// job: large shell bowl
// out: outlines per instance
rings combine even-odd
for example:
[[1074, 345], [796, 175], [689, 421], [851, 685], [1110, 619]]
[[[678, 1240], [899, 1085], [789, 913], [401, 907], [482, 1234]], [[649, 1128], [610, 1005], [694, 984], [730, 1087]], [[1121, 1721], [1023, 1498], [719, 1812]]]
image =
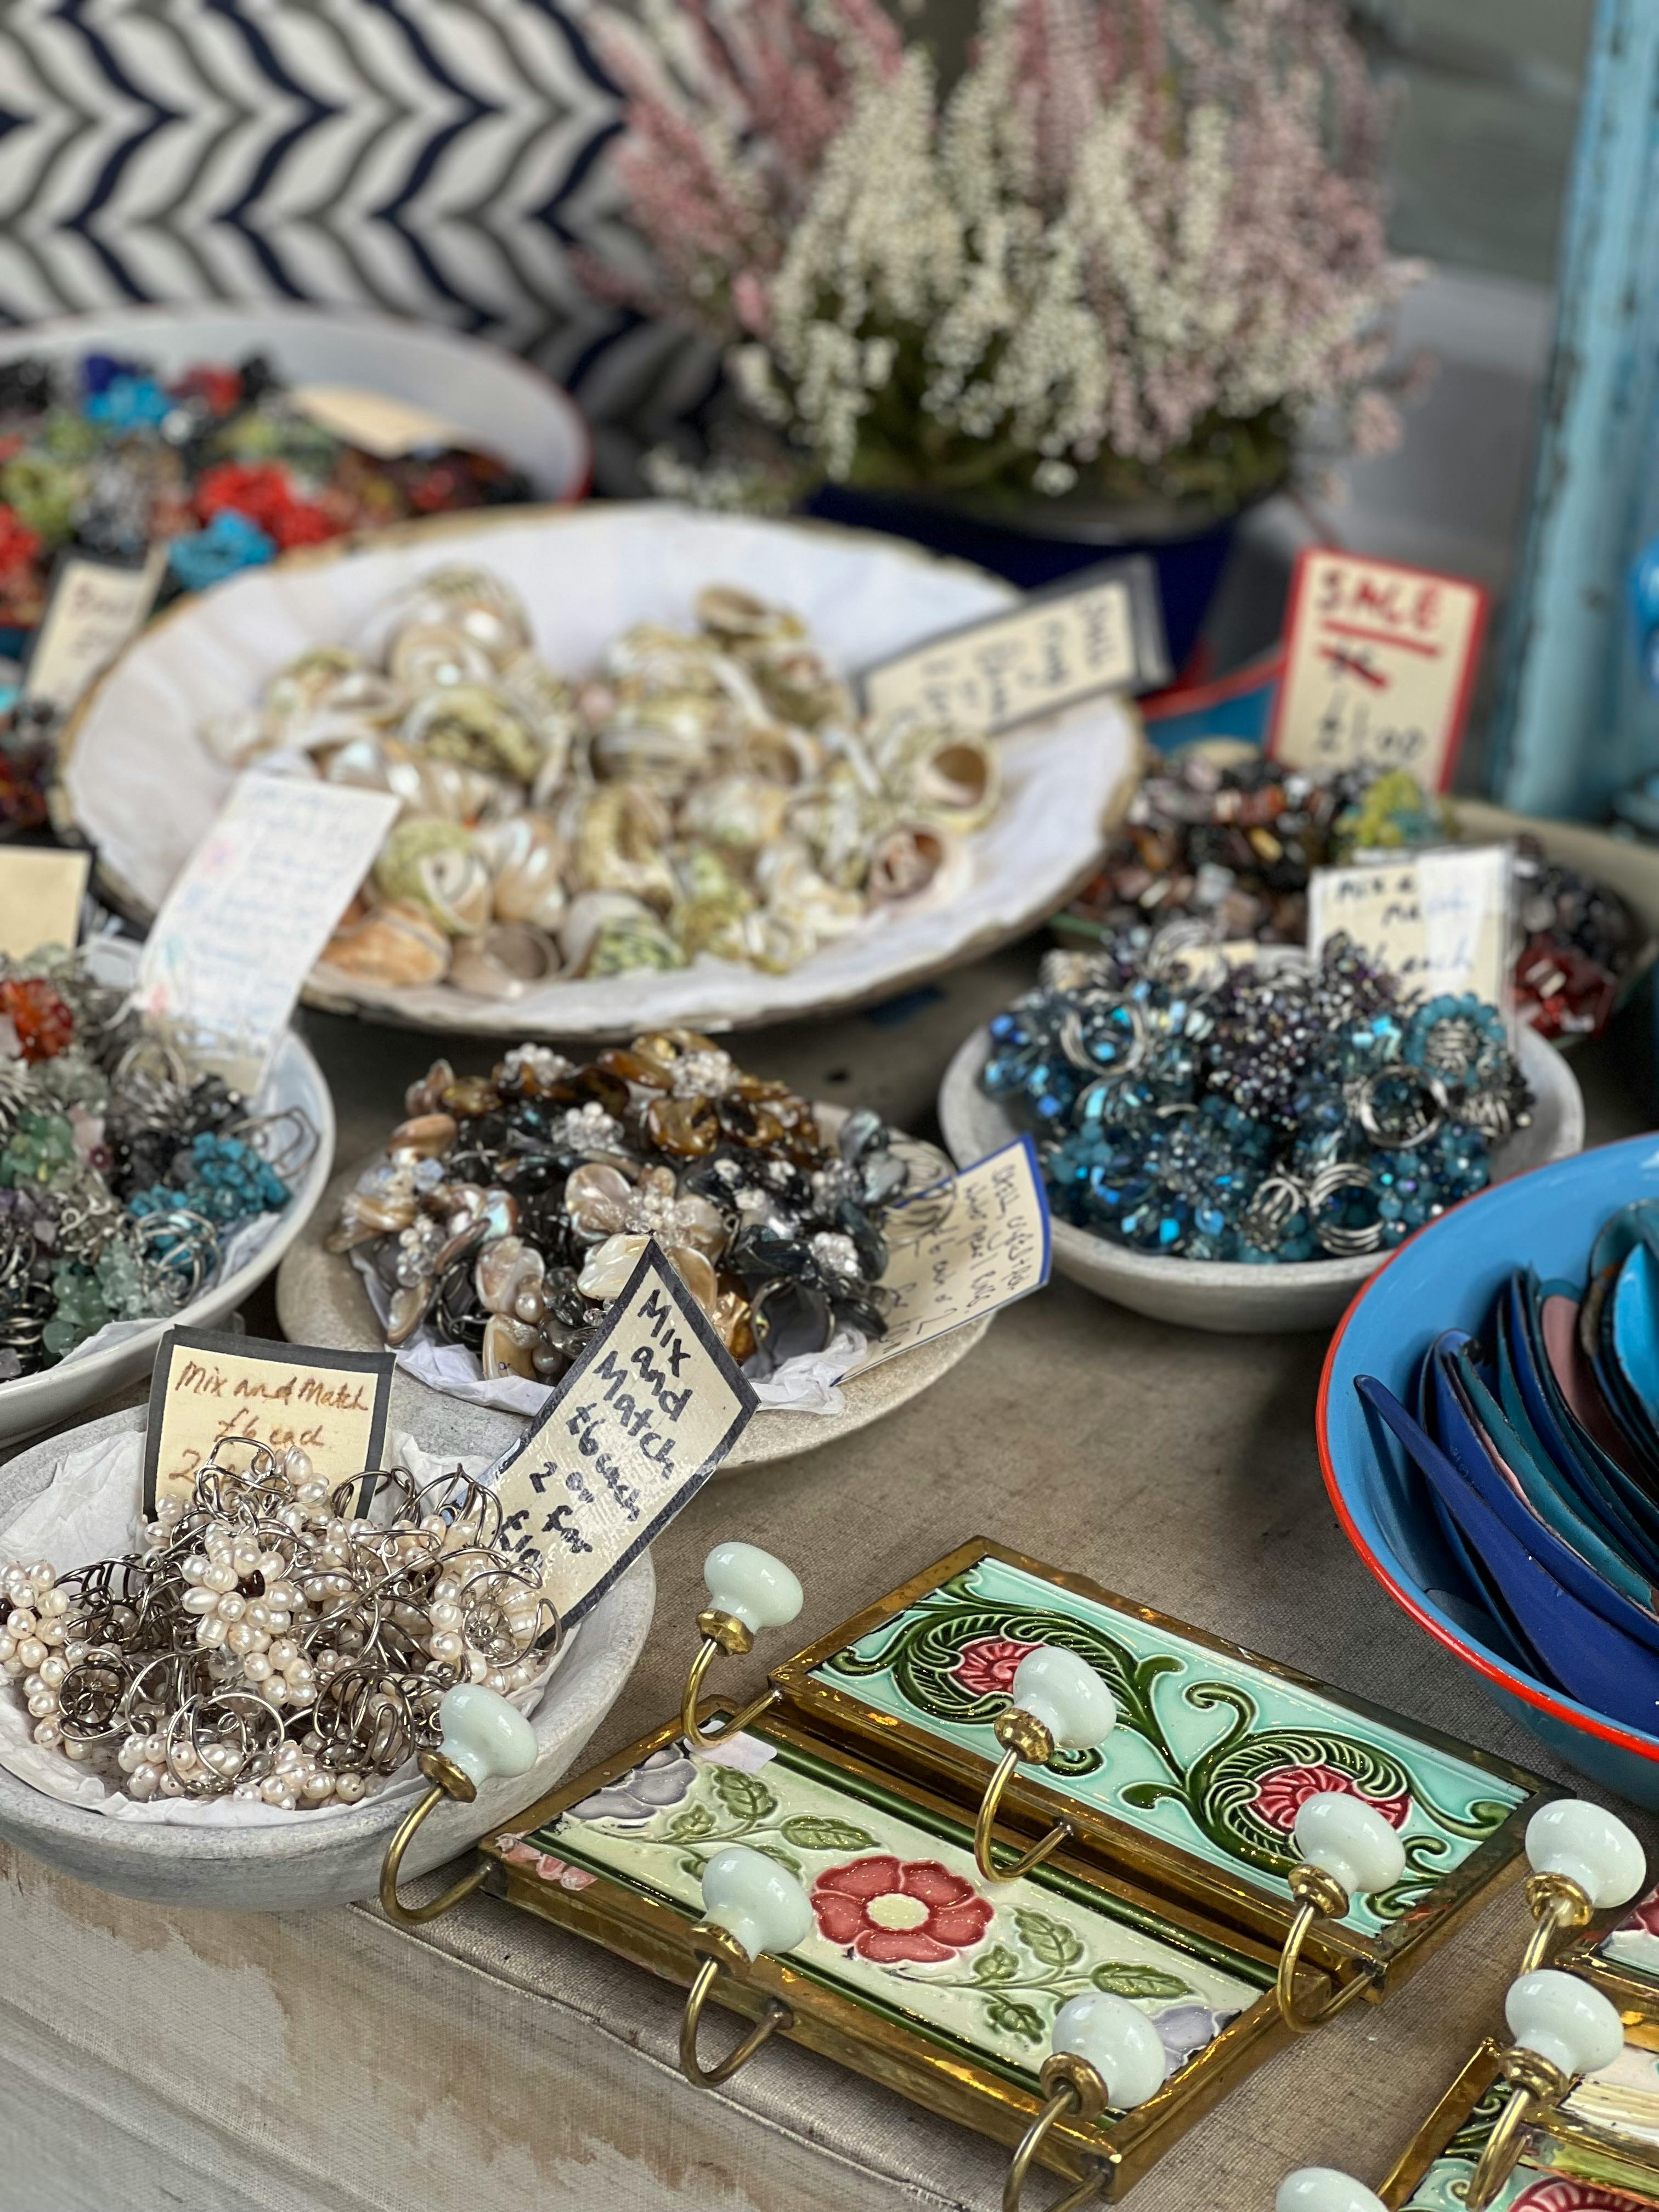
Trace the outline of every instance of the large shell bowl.
[[[873, 533], [686, 513], [665, 504], [444, 518], [289, 557], [181, 604], [139, 637], [87, 702], [65, 737], [64, 790], [75, 817], [98, 848], [110, 893], [140, 917], [151, 915], [233, 787], [235, 757], [196, 734], [244, 720], [275, 673], [313, 647], [362, 644], [387, 601], [444, 567], [476, 564], [509, 584], [532, 615], [536, 653], [562, 676], [585, 677], [622, 633], [641, 624], [684, 628], [706, 587], [717, 583], [793, 611], [836, 673], [845, 678], [922, 641], [1005, 610], [1015, 595], [991, 576]], [[617, 945], [618, 886], [604, 869], [563, 921], [562, 935], [605, 939], [581, 975], [540, 981], [503, 1000], [418, 979], [443, 958], [442, 918], [476, 890], [442, 852], [398, 850], [383, 905], [352, 943], [349, 963], [315, 971], [308, 996], [330, 1008], [452, 1032], [571, 1039], [625, 1036], [662, 1026], [719, 1030], [849, 1007], [893, 995], [1034, 927], [1085, 878], [1105, 829], [1127, 805], [1140, 760], [1138, 717], [1124, 701], [1102, 696], [998, 738], [992, 764], [972, 747], [941, 748], [902, 764], [933, 822], [942, 804], [960, 829], [927, 830], [949, 853], [908, 834], [882, 857], [894, 896], [786, 974], [742, 966], [708, 951], [684, 969], [641, 967], [651, 948]], [[635, 852], [638, 827], [574, 823], [568, 834], [647, 868], [652, 854]], [[764, 842], [769, 834], [748, 792], [720, 793], [722, 830]], [[514, 885], [534, 912], [540, 866], [526, 853]], [[950, 896], [903, 896], [919, 878], [947, 878]], [[432, 648], [466, 654], [452, 635]]]

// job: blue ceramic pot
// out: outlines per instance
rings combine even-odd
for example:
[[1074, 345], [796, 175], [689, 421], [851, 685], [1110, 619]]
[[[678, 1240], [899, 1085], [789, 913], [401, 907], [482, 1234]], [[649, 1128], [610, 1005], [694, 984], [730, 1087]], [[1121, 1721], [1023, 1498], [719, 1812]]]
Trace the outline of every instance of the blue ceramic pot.
[[[806, 501], [806, 513], [830, 522], [901, 536], [940, 554], [973, 562], [1025, 591], [1048, 586], [1109, 558], [1144, 553], [1156, 568], [1171, 668], [1179, 672], [1194, 645], [1218, 583], [1237, 526], [1237, 517], [1196, 525], [1172, 514], [1167, 532], [1115, 537], [1109, 524], [1097, 524], [1090, 535], [1050, 536], [988, 520], [979, 513], [943, 503], [826, 484]], [[1042, 509], [1033, 508], [1034, 521], [1042, 520]]]

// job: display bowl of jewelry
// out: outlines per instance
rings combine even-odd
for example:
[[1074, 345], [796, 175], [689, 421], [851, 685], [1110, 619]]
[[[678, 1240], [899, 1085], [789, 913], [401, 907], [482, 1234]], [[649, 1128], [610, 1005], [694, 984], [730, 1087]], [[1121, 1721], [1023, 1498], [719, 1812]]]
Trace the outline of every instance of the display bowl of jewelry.
[[328, 1087], [309, 1048], [289, 1033], [257, 1097], [246, 1099], [148, 1030], [126, 1008], [139, 948], [107, 938], [71, 952], [49, 949], [0, 969], [0, 1443], [26, 1437], [96, 1403], [148, 1370], [168, 1326], [211, 1327], [223, 1321], [275, 1267], [320, 1200], [331, 1169], [335, 1123]]
[[891, 994], [1031, 927], [1079, 884], [1133, 783], [1139, 738], [1125, 703], [1101, 696], [988, 742], [913, 715], [866, 718], [852, 681], [861, 669], [1010, 605], [1006, 585], [877, 534], [698, 514], [653, 503], [447, 521], [435, 543], [424, 526], [273, 563], [182, 605], [137, 639], [70, 726], [63, 787], [120, 904], [151, 914], [243, 772], [288, 773], [392, 790], [404, 809], [311, 980], [313, 1002], [423, 1027], [510, 1037], [615, 1038], [676, 1024], [709, 1031], [847, 1006]]
[[947, 1143], [959, 1163], [1029, 1129], [1036, 1134], [1054, 1212], [1054, 1266], [1104, 1297], [1161, 1319], [1230, 1333], [1322, 1328], [1334, 1322], [1368, 1274], [1413, 1231], [1486, 1185], [1582, 1149], [1583, 1102], [1567, 1063], [1528, 1029], [1512, 1052], [1502, 1017], [1474, 998], [1441, 995], [1420, 1003], [1344, 938], [1331, 939], [1316, 964], [1295, 948], [1264, 948], [1254, 960], [1232, 960], [1200, 924], [1121, 931], [1095, 952], [1048, 954], [1038, 988], [965, 1042], [946, 1073], [939, 1109]]
[[1227, 940], [1302, 945], [1307, 939], [1309, 882], [1315, 869], [1449, 842], [1514, 842], [1517, 949], [1512, 983], [1517, 1014], [1542, 1036], [1566, 1046], [1598, 1035], [1654, 959], [1659, 915], [1659, 871], [1650, 857], [1586, 826], [1534, 821], [1472, 800], [1447, 801], [1426, 792], [1408, 770], [1356, 768], [1320, 777], [1248, 750], [1200, 744], [1152, 763], [1091, 880], [1053, 924], [1066, 945], [1094, 945], [1123, 929], [1194, 919], [1213, 925]]
[[480, 1448], [508, 1443], [592, 1339], [653, 1237], [756, 1389], [761, 1405], [721, 1472], [805, 1453], [865, 1425], [937, 1382], [981, 1340], [987, 1319], [882, 1358], [896, 1293], [885, 1278], [902, 1270], [915, 1239], [935, 1231], [951, 1201], [952, 1167], [941, 1152], [890, 1129], [872, 1113], [808, 1103], [780, 1083], [758, 1079], [703, 1035], [652, 1032], [580, 1064], [533, 1043], [512, 1049], [488, 1076], [457, 1077], [442, 1060], [410, 1089], [385, 1150], [343, 1176], [278, 1274], [278, 1311], [289, 1337], [346, 1350], [390, 1348], [416, 1382], [478, 1408]]
[[160, 308], [61, 319], [6, 334], [0, 352], [0, 629], [30, 629], [39, 621], [56, 559], [66, 550], [139, 559], [153, 544], [167, 549], [160, 597], [200, 588], [289, 549], [414, 517], [501, 503], [577, 499], [586, 489], [592, 461], [586, 425], [570, 398], [531, 364], [477, 340], [383, 316], [273, 307]]
[[227, 1438], [188, 1486], [162, 1490], [153, 1519], [142, 1508], [145, 1413], [133, 1408], [32, 1447], [0, 1474], [0, 1835], [77, 1878], [142, 1899], [216, 1910], [295, 1910], [374, 1896], [387, 1840], [427, 1788], [416, 1759], [438, 1743], [441, 1700], [457, 1684], [482, 1683], [518, 1707], [535, 1734], [529, 1770], [481, 1783], [474, 1802], [443, 1803], [421, 1827], [404, 1861], [406, 1878], [430, 1870], [550, 1787], [605, 1715], [635, 1664], [651, 1623], [655, 1587], [649, 1556], [641, 1558], [566, 1637], [523, 1558], [501, 1542], [499, 1502], [477, 1481], [485, 1462], [430, 1457], [404, 1437], [388, 1468], [331, 1485], [300, 1454]]

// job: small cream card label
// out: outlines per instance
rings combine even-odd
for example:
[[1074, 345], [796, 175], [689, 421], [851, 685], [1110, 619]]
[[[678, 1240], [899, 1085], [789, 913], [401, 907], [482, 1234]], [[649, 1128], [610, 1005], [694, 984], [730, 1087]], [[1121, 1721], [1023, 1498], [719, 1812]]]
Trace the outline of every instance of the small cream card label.
[[[164, 1338], [153, 1371], [145, 1448], [143, 1492], [146, 1516], [153, 1516], [159, 1497], [172, 1494], [189, 1498], [198, 1470], [227, 1439], [246, 1439], [280, 1452], [295, 1446], [307, 1453], [316, 1475], [337, 1484], [379, 1469], [385, 1440], [395, 1355], [295, 1346], [221, 1332], [173, 1329]], [[234, 1455], [231, 1464], [246, 1465], [249, 1454]]]
[[1050, 1217], [1034, 1143], [1025, 1136], [962, 1172], [950, 1188], [921, 1194], [911, 1202], [930, 1225], [921, 1236], [906, 1240], [903, 1206], [894, 1210], [884, 1224], [891, 1255], [881, 1286], [893, 1296], [886, 1334], [874, 1341], [853, 1373], [860, 1373], [1024, 1297], [1047, 1283], [1050, 1268]]
[[1006, 612], [938, 635], [863, 672], [860, 679], [866, 714], [883, 721], [908, 710], [941, 726], [993, 735], [1103, 693], [1150, 690], [1167, 681], [1170, 672], [1154, 573], [1143, 556], [1093, 568], [1060, 586], [1030, 595]]
[[142, 565], [115, 562], [71, 551], [61, 557], [53, 574], [45, 608], [23, 672], [21, 690], [25, 701], [46, 704], [61, 714], [69, 713], [143, 624], [152, 607], [166, 568], [167, 549], [157, 545]]
[[292, 388], [286, 396], [290, 407], [346, 442], [383, 459], [395, 459], [412, 453], [476, 447], [477, 441], [453, 422], [422, 407], [383, 393], [350, 386], [313, 384]]
[[1313, 872], [1309, 891], [1309, 945], [1316, 958], [1328, 938], [1344, 932], [1425, 997], [1470, 993], [1507, 1013], [1510, 1001], [1510, 931], [1512, 848], [1502, 846], [1431, 848], [1403, 858], [1389, 858]]
[[586, 1613], [710, 1478], [740, 1437], [758, 1405], [756, 1394], [654, 1241], [605, 1316], [605, 1325], [522, 1439], [488, 1474], [501, 1500], [504, 1541], [540, 1563], [544, 1590], [568, 1627]]
[[142, 957], [138, 992], [139, 1006], [245, 1093], [254, 1094], [288, 1023], [301, 986], [368, 872], [402, 804], [392, 794], [268, 774], [246, 775], [167, 894]]
[[0, 848], [0, 956], [21, 961], [44, 945], [74, 946], [78, 940], [82, 908], [92, 860], [88, 851], [15, 846]]
[[1472, 692], [1487, 610], [1487, 594], [1465, 580], [1328, 549], [1310, 548], [1299, 556], [1291, 587], [1285, 660], [1268, 751], [1286, 764], [1323, 774], [1358, 766], [1409, 769], [1429, 790], [1444, 790], [1450, 780]]

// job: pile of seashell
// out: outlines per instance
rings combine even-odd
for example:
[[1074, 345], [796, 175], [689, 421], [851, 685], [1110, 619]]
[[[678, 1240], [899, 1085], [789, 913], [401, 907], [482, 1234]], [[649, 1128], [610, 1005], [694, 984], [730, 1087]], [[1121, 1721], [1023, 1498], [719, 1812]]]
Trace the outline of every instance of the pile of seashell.
[[831, 1140], [812, 1107], [780, 1085], [745, 1074], [726, 1052], [691, 1030], [649, 1034], [580, 1066], [544, 1047], [526, 1044], [509, 1053], [488, 1078], [458, 1078], [442, 1060], [406, 1095], [407, 1118], [346, 1200], [329, 1249], [362, 1249], [386, 1296], [388, 1345], [402, 1346], [425, 1328], [475, 1353], [483, 1374], [553, 1381], [581, 1353], [653, 1237], [738, 1361], [763, 1380], [788, 1358], [823, 1350], [840, 1327], [883, 1334], [887, 1213], [907, 1194], [950, 1188], [950, 1164], [929, 1148], [900, 1138], [867, 1109], [848, 1114]]
[[271, 680], [258, 710], [212, 722], [203, 735], [234, 766], [273, 757], [328, 780], [396, 793], [404, 809], [323, 958], [331, 968], [381, 988], [450, 985], [485, 999], [513, 1000], [553, 979], [684, 968], [703, 955], [783, 974], [877, 913], [951, 899], [969, 872], [964, 838], [993, 817], [1000, 799], [998, 762], [987, 742], [903, 716], [867, 727], [795, 615], [722, 584], [697, 595], [695, 633], [639, 623], [616, 638], [592, 675], [574, 681], [536, 657], [526, 611], [509, 586], [484, 570], [451, 568], [428, 575], [380, 617], [379, 654], [330, 646], [308, 650]]
[[361, 1477], [331, 1486], [297, 1449], [280, 1454], [249, 1438], [222, 1437], [197, 1475], [190, 1498], [164, 1494], [139, 1552], [58, 1575], [48, 1562], [0, 1564], [0, 1679], [17, 1681], [27, 1701], [34, 1741], [102, 1776], [131, 1798], [237, 1796], [289, 1812], [358, 1802], [440, 1735], [439, 1700], [456, 1682], [482, 1682], [505, 1696], [529, 1688], [556, 1650], [561, 1624], [542, 1592], [539, 1554], [516, 1552], [505, 1541], [499, 1498], [459, 1471], [421, 1486], [403, 1468], [374, 1474], [368, 1516], [356, 1510]]

